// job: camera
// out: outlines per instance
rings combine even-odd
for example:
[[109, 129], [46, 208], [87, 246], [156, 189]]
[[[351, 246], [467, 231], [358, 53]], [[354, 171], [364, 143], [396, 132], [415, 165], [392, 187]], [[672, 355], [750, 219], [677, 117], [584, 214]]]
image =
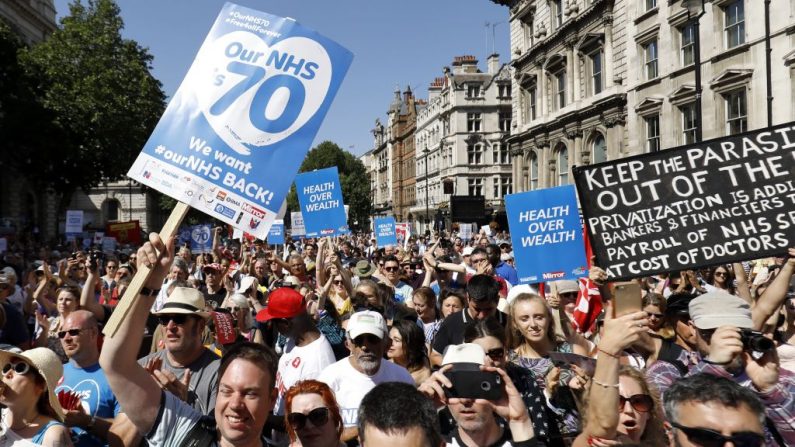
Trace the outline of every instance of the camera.
[[761, 332], [750, 329], [741, 329], [741, 338], [744, 351], [753, 351], [766, 353], [775, 350], [775, 345], [773, 341], [764, 336]]

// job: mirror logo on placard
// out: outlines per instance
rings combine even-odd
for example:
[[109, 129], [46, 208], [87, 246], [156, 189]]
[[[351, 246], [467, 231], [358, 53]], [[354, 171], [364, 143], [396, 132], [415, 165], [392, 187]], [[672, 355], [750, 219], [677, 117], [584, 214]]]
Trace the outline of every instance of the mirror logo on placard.
[[195, 94], [203, 114], [215, 133], [237, 153], [248, 156], [252, 151], [280, 142], [302, 128], [315, 114], [324, 102], [331, 83], [332, 67], [330, 58], [324, 47], [314, 40], [303, 37], [289, 37], [270, 46], [252, 32], [236, 31], [222, 36], [203, 48], [185, 82]]

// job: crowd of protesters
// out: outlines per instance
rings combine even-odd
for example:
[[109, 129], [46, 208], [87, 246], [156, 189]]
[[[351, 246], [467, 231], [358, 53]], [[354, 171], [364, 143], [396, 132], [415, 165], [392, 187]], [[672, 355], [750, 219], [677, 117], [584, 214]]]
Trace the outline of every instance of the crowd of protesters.
[[[146, 244], [107, 253], [11, 243], [0, 264], [0, 446], [240, 446], [287, 445], [308, 447], [350, 445], [388, 446], [795, 446], [795, 248], [785, 256], [637, 278], [637, 309], [616, 313], [612, 285], [603, 269], [593, 265], [587, 281], [558, 281], [536, 285], [519, 284], [509, 234], [483, 230], [469, 241], [447, 232], [414, 236], [400, 245], [381, 247], [367, 234], [297, 240], [279, 248], [255, 241], [232, 241], [215, 232], [212, 253], [195, 253], [153, 233]], [[145, 266], [151, 273], [112, 334], [102, 333], [138, 270]], [[597, 301], [604, 309], [585, 324], [578, 317]], [[594, 287], [600, 298], [584, 300]]]

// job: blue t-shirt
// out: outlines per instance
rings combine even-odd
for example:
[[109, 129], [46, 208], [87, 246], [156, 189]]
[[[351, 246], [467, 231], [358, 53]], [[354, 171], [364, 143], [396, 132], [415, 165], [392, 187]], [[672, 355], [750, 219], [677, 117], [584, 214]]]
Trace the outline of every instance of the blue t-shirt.
[[[114, 418], [120, 411], [120, 406], [112, 391], [108, 382], [98, 363], [85, 369], [77, 367], [73, 362], [64, 363], [63, 379], [55, 389], [56, 396], [62, 390], [67, 391], [71, 390], [80, 395], [82, 407], [88, 415], [100, 418]], [[79, 427], [72, 427], [71, 430], [76, 441], [74, 445], [78, 447], [100, 447], [108, 444]]]
[[516, 269], [504, 262], [500, 262], [494, 270], [500, 276], [508, 282], [513, 286], [520, 284], [519, 283], [518, 275]]

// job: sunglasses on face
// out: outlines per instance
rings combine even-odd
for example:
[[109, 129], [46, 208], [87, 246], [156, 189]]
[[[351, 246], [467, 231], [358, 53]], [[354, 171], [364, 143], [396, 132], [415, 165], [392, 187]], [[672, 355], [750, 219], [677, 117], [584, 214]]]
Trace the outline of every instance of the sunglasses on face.
[[471, 262], [477, 264], [478, 264], [484, 261], [488, 261], [487, 260], [486, 258], [479, 258], [477, 259], [471, 258]]
[[341, 280], [335, 280], [334, 279], [333, 284], [338, 285], [342, 285], [343, 283], [343, 281]]
[[625, 404], [629, 402], [633, 409], [639, 412], [646, 413], [650, 411], [653, 407], [653, 401], [650, 395], [642, 394], [636, 394], [629, 397], [619, 396], [619, 407], [620, 409], [624, 408]]
[[175, 314], [173, 315], [164, 315], [158, 316], [159, 323], [163, 326], [168, 326], [169, 322], [173, 321], [177, 325], [183, 325], [187, 321], [188, 315], [184, 314]]
[[505, 353], [505, 349], [503, 348], [495, 348], [488, 351], [486, 351], [486, 355], [494, 361], [499, 361], [503, 359], [504, 359]]
[[395, 266], [392, 266], [388, 267], [384, 267], [384, 270], [388, 272], [395, 272], [399, 271], [399, 267]]
[[64, 339], [67, 334], [73, 337], [75, 337], [79, 335], [84, 329], [71, 329], [69, 330], [61, 331], [57, 332], [57, 335], [59, 339]]
[[295, 412], [287, 415], [288, 420], [295, 430], [301, 430], [305, 427], [307, 420], [311, 422], [313, 426], [320, 427], [329, 421], [329, 412], [328, 408], [320, 407], [312, 410], [307, 414]]
[[727, 275], [727, 273], [725, 272], [716, 272], [715, 271], [714, 276], [726, 277]]
[[703, 447], [721, 447], [725, 446], [727, 442], [731, 442], [736, 447], [762, 447], [765, 443], [765, 439], [763, 435], [755, 432], [740, 432], [734, 433], [730, 436], [726, 436], [716, 431], [710, 429], [684, 426], [674, 422], [670, 422], [673, 427], [682, 431], [692, 443], [696, 444]]
[[16, 363], [10, 362], [3, 366], [2, 371], [3, 376], [9, 373], [8, 372], [13, 370], [15, 374], [20, 375], [24, 375], [31, 371], [30, 365], [24, 362], [20, 362]]
[[361, 347], [367, 344], [371, 345], [380, 343], [381, 339], [374, 335], [370, 334], [364, 334], [359, 336], [352, 340], [353, 344], [358, 347]]

